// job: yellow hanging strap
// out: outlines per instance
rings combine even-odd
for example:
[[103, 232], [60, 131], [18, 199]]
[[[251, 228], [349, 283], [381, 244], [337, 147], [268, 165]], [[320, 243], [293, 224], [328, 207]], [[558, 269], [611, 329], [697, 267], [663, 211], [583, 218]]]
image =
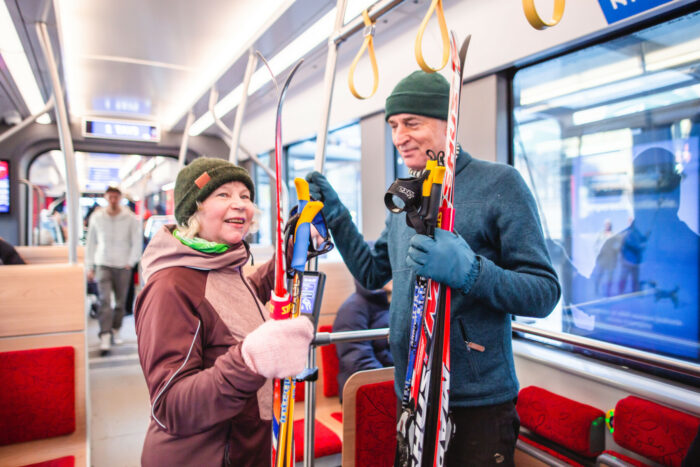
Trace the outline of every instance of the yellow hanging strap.
[[548, 21], [544, 21], [537, 12], [534, 4], [534, 0], [522, 0], [523, 7], [526, 18], [533, 28], [541, 30], [557, 25], [560, 21], [562, 19], [565, 8], [565, 0], [554, 0], [554, 9], [552, 19]]
[[[366, 99], [374, 95], [378, 87], [378, 70], [373, 42], [373, 38], [375, 31], [375, 23], [370, 18], [367, 10], [363, 10], [362, 14], [365, 26], [364, 33], [364, 41], [359, 51], [355, 57], [351, 65], [348, 77], [348, 83], [350, 91], [353, 95], [355, 97], [359, 99]], [[360, 95], [357, 91], [354, 84], [354, 74], [356, 66], [366, 48], [367, 49], [373, 72], [373, 88], [369, 95], [365, 96]]]
[[[449, 59], [449, 36], [443, 9], [442, 0], [432, 0], [431, 5], [419, 28], [415, 43], [415, 56], [419, 66], [424, 71], [428, 73], [433, 73], [438, 71], [445, 67]], [[442, 63], [439, 67], [434, 69], [427, 65], [424, 59], [422, 51], [422, 43], [423, 35], [433, 11], [436, 11], [436, 16], [439, 24], [443, 47]]]

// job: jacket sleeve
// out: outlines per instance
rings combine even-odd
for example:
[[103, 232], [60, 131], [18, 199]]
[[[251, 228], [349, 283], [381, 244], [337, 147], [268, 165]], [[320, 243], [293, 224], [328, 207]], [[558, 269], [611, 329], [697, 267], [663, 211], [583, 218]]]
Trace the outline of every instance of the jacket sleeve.
[[353, 222], [349, 212], [346, 207], [341, 214], [328, 225], [332, 233], [335, 244], [348, 268], [356, 280], [367, 289], [372, 290], [380, 288], [391, 279], [392, 273], [388, 250], [388, 226], [383, 230], [379, 238], [372, 247], [367, 244]]
[[87, 239], [85, 249], [85, 256], [84, 260], [85, 264], [85, 268], [88, 270], [95, 266], [95, 250], [97, 246], [96, 222], [94, 212], [89, 221], [88, 226]]
[[265, 382], [265, 378], [252, 372], [244, 363], [238, 342], [217, 358], [213, 366], [204, 369], [202, 324], [199, 318], [198, 307], [209, 305], [192, 303], [192, 298], [171, 284], [152, 279], [138, 298], [136, 328], [137, 332], [139, 357], [149, 391], [151, 403], [151, 416], [162, 429], [172, 435], [185, 436], [197, 433], [237, 415]]
[[[362, 370], [381, 368], [383, 367], [382, 363], [377, 359], [372, 345], [372, 341], [363, 341], [361, 342], [353, 342], [337, 343], [336, 346], [341, 368], [348, 372], [348, 376], [353, 373]], [[356, 295], [345, 301], [338, 310], [333, 326], [333, 332], [363, 330], [370, 329], [370, 323], [369, 314], [371, 305], [365, 302]]]
[[479, 255], [480, 273], [469, 295], [485, 303], [491, 308], [522, 316], [545, 317], [552, 311], [558, 301], [561, 291], [555, 270], [552, 266], [544, 239], [534, 198], [519, 173], [509, 166], [493, 185], [495, 192], [492, 196], [499, 202], [493, 203], [487, 219], [489, 231], [494, 232], [494, 238], [500, 252], [498, 263]]

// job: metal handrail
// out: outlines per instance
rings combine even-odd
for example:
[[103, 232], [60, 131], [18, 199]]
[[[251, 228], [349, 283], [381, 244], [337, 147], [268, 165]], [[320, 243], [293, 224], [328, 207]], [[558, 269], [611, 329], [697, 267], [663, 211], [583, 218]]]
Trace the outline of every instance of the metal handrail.
[[648, 352], [571, 334], [546, 330], [515, 322], [511, 322], [513, 330], [551, 339], [561, 342], [596, 351], [618, 357], [622, 357], [640, 363], [696, 377], [700, 377], [700, 365], [674, 358], [659, 355]]
[[342, 342], [353, 342], [369, 340], [374, 340], [388, 337], [389, 333], [389, 328], [376, 328], [376, 329], [336, 332], [332, 333], [326, 332], [322, 332], [316, 333], [315, 337], [311, 344], [313, 346], [322, 346]]

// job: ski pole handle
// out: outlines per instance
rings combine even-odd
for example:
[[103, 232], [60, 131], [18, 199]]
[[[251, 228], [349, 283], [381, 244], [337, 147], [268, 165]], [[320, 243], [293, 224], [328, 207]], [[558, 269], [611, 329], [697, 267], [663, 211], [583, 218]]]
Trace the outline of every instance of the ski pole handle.
[[302, 178], [295, 178], [294, 181], [297, 193], [297, 196], [299, 204], [299, 212], [303, 211], [305, 206], [310, 200], [309, 186], [307, 181]]
[[320, 212], [323, 207], [323, 203], [319, 201], [310, 201], [305, 206], [301, 213], [296, 225], [294, 236], [294, 244], [293, 255], [291, 264], [292, 268], [298, 271], [303, 272], [307, 258], [310, 236], [310, 231], [311, 223], [316, 215]]

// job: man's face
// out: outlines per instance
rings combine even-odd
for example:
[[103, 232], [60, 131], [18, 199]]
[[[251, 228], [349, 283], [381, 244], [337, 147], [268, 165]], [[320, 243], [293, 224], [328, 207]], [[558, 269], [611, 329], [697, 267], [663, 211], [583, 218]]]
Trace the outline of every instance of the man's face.
[[121, 196], [119, 193], [113, 192], [107, 192], [105, 195], [105, 199], [107, 200], [109, 207], [112, 210], [116, 210], [119, 206], [121, 200]]
[[431, 150], [436, 153], [444, 151], [445, 145], [447, 122], [439, 119], [407, 113], [391, 115], [388, 120], [392, 130], [392, 141], [409, 169], [420, 170], [424, 169], [428, 160], [427, 151]]

